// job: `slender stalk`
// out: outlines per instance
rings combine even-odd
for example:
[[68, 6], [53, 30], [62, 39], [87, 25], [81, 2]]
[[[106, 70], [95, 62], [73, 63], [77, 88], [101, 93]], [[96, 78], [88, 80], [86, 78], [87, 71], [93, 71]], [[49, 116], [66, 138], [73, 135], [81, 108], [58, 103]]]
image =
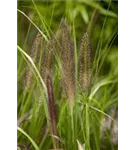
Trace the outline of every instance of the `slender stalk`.
[[54, 97], [53, 88], [51, 76], [48, 74], [47, 77], [46, 82], [47, 86], [48, 100], [49, 110], [50, 120], [51, 130], [51, 134], [55, 136], [52, 136], [53, 142], [55, 149], [57, 146], [57, 142], [55, 138], [53, 137], [56, 136], [57, 136], [56, 123], [56, 115], [54, 101]]

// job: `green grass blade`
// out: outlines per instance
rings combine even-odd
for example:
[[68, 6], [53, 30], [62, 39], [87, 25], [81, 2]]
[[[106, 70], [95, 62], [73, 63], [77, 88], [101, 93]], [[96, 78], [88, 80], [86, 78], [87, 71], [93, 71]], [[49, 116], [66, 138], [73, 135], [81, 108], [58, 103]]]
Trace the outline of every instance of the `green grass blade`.
[[75, 27], [74, 20], [73, 22], [73, 31], [74, 45], [74, 51], [75, 65], [75, 99], [77, 99], [77, 88], [78, 74], [78, 62], [77, 49], [76, 38]]
[[48, 40], [47, 36], [43, 33], [35, 23], [23, 12], [21, 10], [17, 9], [18, 13], [19, 12], [29, 20], [36, 28], [41, 34], [45, 39], [47, 42]]
[[115, 118], [114, 120], [111, 116], [100, 110], [99, 109], [92, 106], [89, 107], [96, 111], [111, 119], [113, 121], [115, 121], [113, 122], [117, 125], [115, 126], [118, 126], [117, 121], [116, 123]]
[[[45, 24], [43, 20], [43, 18], [38, 9], [34, 1], [32, 0], [32, 2], [34, 6], [39, 17], [46, 32], [48, 37], [50, 38], [50, 35]], [[47, 24], [47, 23], [46, 22], [46, 24]]]
[[109, 10], [104, 9], [104, 8], [95, 2], [94, 1], [82, 0], [80, 1], [98, 10], [101, 14], [106, 15], [110, 17], [116, 18], [116, 20], [118, 16], [113, 12]]
[[[24, 53], [24, 49], [23, 51], [18, 45], [17, 48], [26, 59], [27, 57], [27, 59], [31, 64], [35, 71], [37, 75], [37, 76], [39, 79], [44, 90], [44, 91], [46, 98], [45, 99], [47, 100], [47, 89], [45, 84], [38, 70], [30, 56], [25, 52]], [[43, 98], [43, 101], [45, 112], [47, 119], [47, 121], [49, 121], [48, 118], [49, 114], [48, 116], [48, 112], [47, 101], [46, 102]], [[49, 122], [48, 123], [49, 126]]]
[[91, 93], [89, 97], [89, 99], [93, 98], [96, 93], [99, 89], [99, 88], [108, 84], [111, 84], [116, 82], [118, 81], [112, 81], [108, 80], [110, 81], [104, 80], [100, 81], [102, 82], [98, 82], [98, 84], [94, 86]]
[[33, 67], [39, 78], [42, 85], [45, 90], [46, 96], [47, 94], [46, 90], [47, 92], [46, 87], [46, 86], [38, 70], [30, 56], [23, 50], [18, 46], [17, 47], [17, 48], [23, 55], [24, 56], [27, 58]]
[[19, 127], [17, 127], [17, 130], [22, 133], [25, 137], [27, 137], [32, 144], [35, 149], [36, 150], [40, 150], [36, 143], [35, 142], [24, 130]]

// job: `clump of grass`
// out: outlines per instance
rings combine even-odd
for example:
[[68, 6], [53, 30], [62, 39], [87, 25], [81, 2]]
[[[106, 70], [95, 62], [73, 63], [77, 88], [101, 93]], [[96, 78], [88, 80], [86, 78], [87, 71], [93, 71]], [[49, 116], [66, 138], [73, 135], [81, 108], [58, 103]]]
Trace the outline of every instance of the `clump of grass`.
[[[46, 85], [47, 81], [48, 73], [52, 78], [54, 70], [54, 64], [55, 58], [54, 54], [57, 53], [60, 55], [61, 65], [62, 82], [63, 88], [69, 101], [72, 106], [70, 107], [73, 107], [75, 102], [75, 59], [73, 46], [73, 42], [71, 41], [71, 37], [70, 28], [66, 21], [67, 20], [62, 19], [60, 26], [60, 34], [57, 40], [53, 36], [53, 38], [47, 41], [45, 41], [40, 33], [37, 34], [33, 43], [32, 50], [31, 48], [30, 56], [37, 67], [41, 73], [41, 75]], [[79, 86], [81, 90], [79, 91], [86, 91], [90, 87], [91, 77], [91, 50], [87, 31], [83, 36], [82, 41], [80, 46], [79, 55], [79, 63], [78, 67], [79, 77]], [[26, 90], [28, 90], [30, 85], [31, 85], [32, 79], [32, 71], [27, 69], [27, 67], [26, 66], [25, 81], [25, 86]], [[57, 45], [59, 46], [59, 51], [61, 52], [57, 52], [58, 50], [56, 49]], [[42, 58], [39, 57], [43, 56], [42, 57]]]
[[[45, 42], [40, 34], [41, 33], [38, 33], [33, 44], [32, 50], [30, 55], [33, 60], [33, 61], [38, 68], [40, 61], [41, 63], [41, 67], [39, 67], [39, 70], [43, 79], [43, 80], [47, 87], [48, 103], [49, 115], [51, 128], [50, 130], [51, 134], [57, 136], [56, 121], [55, 103], [54, 99], [53, 86], [52, 80], [54, 69], [54, 63], [55, 59], [54, 54], [57, 53], [56, 45], [57, 45], [56, 41], [53, 38], [48, 41]], [[60, 34], [58, 38], [60, 53], [58, 53], [61, 61], [61, 68], [60, 68], [62, 75], [61, 74], [62, 80], [62, 86], [69, 101], [69, 105], [70, 105], [72, 112], [75, 102], [75, 58], [74, 54], [73, 43], [71, 40], [71, 35], [69, 26], [64, 19], [61, 21], [60, 30]], [[90, 85], [91, 61], [91, 50], [89, 46], [89, 42], [88, 35], [89, 34], [85, 33], [80, 47], [79, 56], [79, 86], [81, 87], [81, 91], [84, 90], [88, 90], [88, 89]], [[32, 73], [29, 71], [29, 87], [32, 76]], [[58, 145], [55, 139], [53, 137], [53, 141], [54, 145]], [[41, 54], [42, 58], [40, 60], [40, 56]]]
[[[97, 63], [92, 64], [91, 55], [92, 48], [91, 50], [90, 40], [87, 33], [81, 27], [78, 23], [81, 21], [74, 19], [74, 15], [76, 12], [76, 18], [79, 16], [81, 17], [78, 13], [78, 9], [87, 10], [82, 13], [83, 18], [90, 11], [85, 8], [88, 8], [87, 3], [77, 2], [78, 6], [74, 2], [73, 6], [74, 8], [73, 17], [74, 20], [73, 31], [74, 40], [72, 42], [72, 31], [66, 21], [62, 20], [60, 25], [59, 32], [54, 33], [52, 39], [46, 37], [30, 18], [29, 20], [36, 28], [39, 32], [36, 37], [33, 46], [29, 55], [32, 59], [34, 63], [29, 70], [27, 66], [27, 76], [26, 78], [29, 82], [25, 85], [29, 85], [27, 89], [28, 93], [28, 97], [24, 98], [25, 104], [23, 105], [21, 100], [22, 96], [19, 97], [19, 105], [21, 105], [20, 121], [24, 115], [31, 109], [32, 110], [29, 116], [20, 125], [18, 129], [19, 133], [18, 138], [19, 143], [23, 143], [25, 145], [31, 145], [28, 147], [42, 150], [53, 149], [58, 149], [60, 148], [69, 150], [72, 149], [78, 150], [79, 149], [85, 149], [89, 150], [94, 149], [98, 150], [102, 148], [101, 124], [103, 118], [107, 117], [114, 121], [108, 114], [110, 109], [117, 100], [117, 93], [115, 87], [115, 81], [108, 75], [100, 79], [96, 75], [96, 80], [92, 80], [92, 74], [95, 68], [99, 70], [96, 65]], [[51, 26], [48, 26], [48, 21], [40, 12], [40, 8], [37, 4], [36, 11], [40, 17], [41, 25], [47, 32], [52, 34], [51, 30]], [[102, 59], [101, 67], [102, 70], [102, 65], [106, 60], [107, 53], [103, 59], [100, 54], [93, 60], [96, 62], [101, 59]], [[83, 36], [78, 50], [77, 42], [79, 35]], [[68, 107], [71, 103], [72, 109], [72, 116]], [[59, 4], [54, 2], [53, 9], [59, 6]], [[39, 107], [37, 101], [42, 100], [41, 107]], [[32, 81], [33, 72], [35, 78], [40, 80]], [[103, 53], [112, 46], [107, 45]], [[83, 97], [79, 94], [84, 94], [89, 93], [89, 95]], [[45, 112], [40, 111], [43, 105], [45, 108]], [[45, 130], [41, 136], [41, 129]], [[28, 60], [31, 64], [31, 60], [28, 56]], [[100, 50], [104, 44], [101, 43]], [[66, 5], [67, 9], [71, 5]], [[22, 133], [26, 137], [22, 138]], [[48, 6], [49, 8], [51, 5], [51, 1]], [[90, 80], [94, 81], [92, 85]], [[72, 11], [68, 13], [72, 15]], [[113, 38], [109, 38], [110, 42]], [[19, 129], [22, 128], [25, 132]], [[52, 29], [54, 24], [52, 22]], [[76, 30], [81, 29], [79, 32]], [[91, 87], [94, 83], [95, 86]], [[107, 135], [109, 140], [110, 136]], [[23, 50], [21, 50], [22, 54]]]

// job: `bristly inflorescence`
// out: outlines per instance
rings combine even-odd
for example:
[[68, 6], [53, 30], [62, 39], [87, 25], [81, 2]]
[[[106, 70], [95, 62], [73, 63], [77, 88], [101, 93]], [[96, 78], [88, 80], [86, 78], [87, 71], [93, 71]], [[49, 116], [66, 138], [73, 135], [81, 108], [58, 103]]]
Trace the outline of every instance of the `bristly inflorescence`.
[[[35, 38], [33, 43], [32, 48], [30, 52], [30, 56], [35, 64], [37, 66], [39, 63], [39, 58], [41, 54], [42, 49], [41, 49], [43, 45], [42, 40], [43, 42], [43, 38], [41, 34], [39, 33], [38, 33]], [[32, 72], [26, 65], [25, 80], [25, 89], [26, 91], [30, 88], [33, 76]]]
[[74, 100], [75, 88], [75, 67], [74, 54], [73, 45], [70, 39], [70, 31], [68, 26], [64, 20], [63, 20], [61, 24], [61, 36], [60, 40], [61, 48], [61, 55], [62, 71], [62, 76], [63, 84], [65, 88], [66, 93], [69, 100]]
[[[49, 75], [51, 79], [53, 77], [54, 69], [55, 54], [57, 53], [59, 55], [61, 62], [61, 66], [60, 71], [61, 69], [62, 85], [63, 89], [65, 92], [68, 100], [74, 101], [75, 97], [75, 57], [74, 53], [73, 42], [70, 37], [70, 28], [68, 24], [67, 24], [65, 20], [62, 20], [60, 26], [60, 35], [59, 35], [56, 40], [53, 36], [48, 42], [44, 40], [40, 33], [38, 33], [35, 39], [31, 50], [31, 54], [30, 55], [34, 62], [37, 67], [40, 62], [41, 64], [39, 68], [38, 68], [45, 83], [45, 85], [47, 80], [46, 80], [48, 75]], [[89, 40], [88, 33], [86, 32], [83, 37], [80, 46], [78, 58], [78, 83], [80, 91], [83, 92], [88, 91], [90, 87], [91, 81], [91, 63], [91, 49]], [[30, 70], [26, 70], [26, 87], [30, 86], [31, 78], [32, 78], [32, 74]], [[58, 49], [56, 48], [58, 43], [59, 43], [59, 47]], [[39, 57], [42, 56], [41, 58]]]
[[46, 79], [48, 74], [52, 77], [54, 64], [54, 60], [55, 46], [56, 42], [53, 38], [48, 42], [47, 42], [44, 48], [43, 56], [42, 60], [41, 71], [41, 75], [45, 83], [46, 83]]
[[79, 54], [79, 64], [78, 68], [79, 72], [79, 86], [81, 91], [85, 91], [88, 90], [89, 86], [90, 88], [91, 78], [91, 69], [92, 71], [91, 66], [91, 49], [89, 40], [88, 35], [88, 33], [86, 32], [83, 37], [82, 40], [80, 47]]
[[[57, 135], [56, 126], [56, 121], [55, 102], [55, 98], [53, 84], [53, 80], [54, 66], [55, 56], [56, 52], [59, 55], [61, 64], [60, 67], [61, 76], [62, 80], [62, 86], [64, 91], [65, 91], [67, 99], [69, 100], [71, 108], [71, 112], [72, 112], [75, 102], [75, 73], [75, 58], [73, 44], [72, 40], [70, 38], [70, 29], [68, 25], [65, 20], [62, 20], [60, 27], [60, 34], [57, 40], [53, 37], [48, 41], [44, 40], [40, 33], [38, 33], [35, 39], [32, 47], [30, 56], [40, 72], [44, 82], [46, 85], [47, 89], [48, 107], [50, 119], [51, 133], [51, 134], [56, 135]], [[78, 78], [79, 88], [81, 92], [86, 91], [89, 89], [91, 81], [91, 50], [88, 35], [88, 33], [85, 33], [82, 39], [82, 40], [79, 51], [78, 62]], [[26, 70], [26, 83], [25, 87], [28, 89], [31, 85], [32, 78], [32, 74], [31, 70]], [[54, 140], [55, 144], [56, 143], [58, 142]], [[58, 45], [56, 44], [59, 44], [59, 48], [57, 47]]]

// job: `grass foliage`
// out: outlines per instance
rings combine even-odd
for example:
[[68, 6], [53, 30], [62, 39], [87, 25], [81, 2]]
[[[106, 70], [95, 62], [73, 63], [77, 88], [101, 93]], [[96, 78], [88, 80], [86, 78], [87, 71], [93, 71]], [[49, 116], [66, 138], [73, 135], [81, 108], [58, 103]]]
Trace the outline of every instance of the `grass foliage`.
[[98, 150], [102, 149], [107, 150], [117, 150], [117, 112], [118, 108], [117, 73], [118, 75], [117, 66], [117, 2], [107, 1], [100, 2], [96, 1], [79, 0], [77, 1], [48, 1], [44, 2], [28, 1], [18, 1], [18, 47], [17, 45], [18, 53], [18, 81], [18, 100], [17, 107], [18, 117], [17, 115], [18, 131], [18, 150], [22, 149], [33, 150], [47, 150], [51, 149], [60, 150]]

